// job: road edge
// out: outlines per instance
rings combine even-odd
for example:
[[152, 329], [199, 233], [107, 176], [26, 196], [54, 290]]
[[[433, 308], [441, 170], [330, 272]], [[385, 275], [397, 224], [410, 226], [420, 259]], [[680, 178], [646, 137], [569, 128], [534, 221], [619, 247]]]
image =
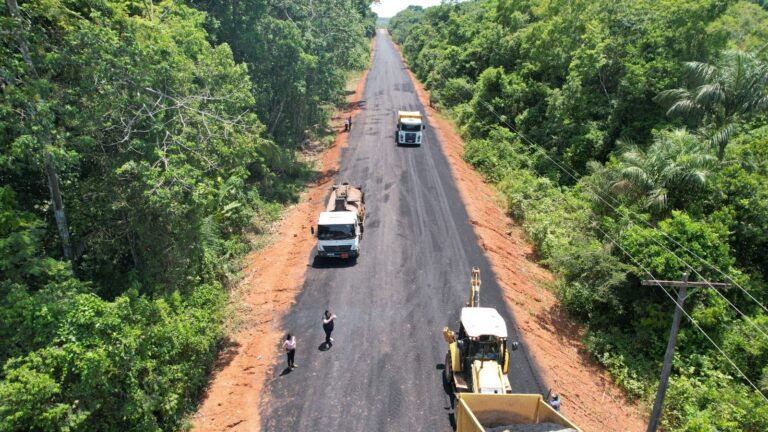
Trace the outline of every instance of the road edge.
[[[219, 353], [209, 385], [197, 411], [191, 419], [193, 430], [204, 431], [256, 431], [261, 430], [261, 409], [268, 400], [263, 390], [275, 365], [282, 357], [278, 348], [284, 327], [284, 318], [302, 291], [308, 267], [308, 259], [313, 250], [314, 238], [309, 231], [319, 213], [324, 207], [323, 202], [339, 168], [342, 149], [348, 146], [348, 133], [340, 132], [330, 147], [323, 152], [318, 165], [319, 179], [302, 194], [299, 203], [288, 208], [278, 224], [269, 244], [246, 256], [241, 287], [245, 287], [242, 294], [242, 320], [236, 335], [226, 342], [227, 347]], [[348, 96], [346, 106], [335, 110], [329, 126], [342, 131], [344, 119], [357, 115], [370, 68], [370, 62], [359, 79], [354, 94]], [[375, 37], [370, 44], [370, 61], [375, 53]], [[278, 243], [281, 247], [273, 248]]]
[[[645, 430], [646, 418], [638, 403], [629, 401], [601, 365], [592, 359], [581, 342], [585, 329], [569, 317], [551, 291], [543, 287], [554, 280], [549, 271], [531, 259], [536, 254], [533, 246], [528, 242], [522, 229], [503, 209], [504, 198], [493, 186], [486, 183], [482, 175], [463, 159], [464, 143], [454, 124], [431, 105], [429, 94], [410, 68], [398, 44], [392, 41], [408, 73], [429, 121], [430, 125], [440, 125], [434, 129], [442, 145], [441, 150], [449, 163], [451, 173], [469, 217], [476, 237], [495, 274], [507, 306], [518, 320], [518, 332], [530, 357], [539, 367], [538, 371], [547, 386], [560, 393], [566, 415], [586, 430]], [[590, 376], [599, 377], [599, 382], [585, 382], [573, 378], [576, 369], [586, 370]], [[521, 273], [529, 277], [528, 283], [519, 283], [506, 276]], [[558, 364], [550, 359], [556, 352], [570, 361], [566, 364]], [[617, 425], [617, 408], [625, 418], [621, 426]], [[534, 339], [531, 330], [535, 327], [539, 336]], [[597, 410], [586, 409], [586, 405], [597, 406]]]

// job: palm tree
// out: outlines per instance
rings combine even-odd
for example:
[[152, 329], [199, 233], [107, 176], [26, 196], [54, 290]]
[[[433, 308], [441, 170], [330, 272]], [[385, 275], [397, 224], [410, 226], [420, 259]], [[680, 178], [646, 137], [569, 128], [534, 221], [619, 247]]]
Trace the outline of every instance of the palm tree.
[[700, 127], [699, 131], [707, 140], [712, 148], [717, 150], [717, 156], [719, 160], [723, 159], [725, 149], [731, 137], [735, 132], [741, 119], [768, 109], [768, 65], [749, 53], [731, 50], [723, 53], [716, 64], [697, 62], [688, 62], [684, 64], [688, 74], [688, 87], [663, 91], [657, 96], [656, 100], [669, 106], [667, 115], [679, 115]]
[[684, 129], [661, 132], [646, 151], [631, 142], [620, 142], [620, 153], [614, 161], [604, 168], [594, 167], [593, 181], [597, 190], [607, 192], [615, 196], [623, 196], [658, 215], [668, 209], [671, 198], [679, 204], [684, 194], [696, 191], [703, 187], [716, 161], [701, 140]]

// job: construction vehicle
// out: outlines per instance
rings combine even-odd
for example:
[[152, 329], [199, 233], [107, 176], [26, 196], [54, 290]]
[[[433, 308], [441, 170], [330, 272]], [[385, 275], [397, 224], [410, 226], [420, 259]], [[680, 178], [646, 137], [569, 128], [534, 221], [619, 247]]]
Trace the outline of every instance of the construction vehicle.
[[397, 122], [396, 141], [398, 145], [403, 145], [407, 144], [416, 145], [420, 145], [423, 141], [423, 135], [422, 131], [427, 127], [423, 124], [421, 112], [415, 111], [398, 111], [397, 118]]
[[[509, 363], [509, 351], [507, 343], [507, 329], [503, 318], [495, 308], [480, 307], [480, 270], [473, 267], [471, 277], [470, 301], [461, 309], [459, 327], [456, 333], [447, 327], [443, 328], [443, 335], [449, 347], [445, 362], [444, 377], [446, 384], [456, 392], [507, 394], [513, 392], [507, 375]], [[518, 344], [514, 341], [509, 348], [516, 351]]]
[[[351, 186], [347, 183], [333, 185], [326, 207], [326, 211], [320, 214], [317, 225], [317, 253], [319, 257], [357, 258], [360, 253], [360, 241], [363, 235], [365, 216], [365, 198], [364, 193], [360, 187]], [[311, 230], [314, 236], [315, 232], [314, 226]]]
[[517, 431], [538, 432], [582, 432], [579, 428], [554, 409], [539, 394], [484, 394], [462, 393], [458, 395], [455, 413], [456, 432], [497, 432], [506, 431], [513, 432]]
[[518, 342], [507, 343], [507, 329], [503, 318], [495, 308], [480, 307], [480, 295], [481, 281], [479, 268], [472, 268], [470, 284], [470, 296], [466, 306], [461, 309], [458, 333], [446, 327], [442, 331], [449, 348], [444, 365], [444, 378], [446, 386], [456, 397], [455, 419], [457, 432], [513, 432], [517, 431], [536, 432], [581, 432], [581, 430], [558, 412], [539, 394], [512, 394], [512, 389], [508, 378], [509, 350], [517, 350]]

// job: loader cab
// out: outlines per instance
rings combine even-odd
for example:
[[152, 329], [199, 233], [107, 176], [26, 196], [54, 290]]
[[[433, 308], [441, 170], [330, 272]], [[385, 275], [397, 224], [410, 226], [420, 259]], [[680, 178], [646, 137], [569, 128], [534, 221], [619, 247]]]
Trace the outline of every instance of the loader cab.
[[443, 336], [448, 346], [443, 375], [445, 388], [458, 392], [467, 392], [489, 394], [508, 394], [513, 392], [507, 375], [510, 357], [509, 349], [515, 350], [517, 346], [516, 341], [508, 346], [506, 325], [504, 319], [495, 308], [481, 307], [479, 295], [481, 283], [479, 268], [472, 268], [470, 297], [469, 302], [460, 311], [459, 327], [456, 333], [448, 327], [443, 327]]
[[490, 335], [485, 335], [477, 338], [468, 338], [460, 342], [462, 346], [462, 352], [468, 360], [497, 360], [503, 357], [504, 347], [506, 340]]
[[470, 364], [476, 360], [493, 360], [501, 364], [508, 357], [507, 332], [505, 322], [496, 309], [480, 307], [466, 307], [462, 309], [457, 340], [460, 350], [463, 364]]

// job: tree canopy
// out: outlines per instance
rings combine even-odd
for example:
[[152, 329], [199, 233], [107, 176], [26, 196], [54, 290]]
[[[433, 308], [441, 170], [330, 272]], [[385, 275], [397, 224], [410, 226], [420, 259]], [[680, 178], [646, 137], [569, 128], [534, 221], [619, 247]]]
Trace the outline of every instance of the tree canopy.
[[274, 220], [283, 204], [294, 200], [312, 170], [298, 159], [297, 151], [304, 140], [317, 138], [335, 103], [341, 100], [348, 72], [365, 67], [375, 18], [367, 1], [351, 0], [282, 2], [273, 0], [177, 2], [5, 0], [0, 11], [0, 219], [0, 430], [172, 430], [196, 404], [222, 339], [228, 289], [237, 278], [237, 259], [251, 247], [247, 238]]
[[[686, 301], [686, 309], [699, 327], [683, 321], [663, 423], [666, 431], [761, 430], [768, 428], [768, 406], [758, 390], [767, 395], [768, 325], [766, 318], [768, 263], [766, 259], [768, 212], [766, 208], [768, 135], [765, 79], [768, 11], [751, 1], [645, 0], [638, 1], [474, 0], [403, 11], [389, 21], [390, 30], [411, 67], [430, 92], [432, 101], [455, 118], [466, 141], [465, 157], [505, 194], [510, 212], [522, 225], [543, 261], [557, 275], [556, 292], [565, 308], [587, 325], [586, 347], [629, 395], [651, 403], [656, 386], [674, 304], [662, 291], [639, 285], [649, 270], [658, 279], [679, 279], [683, 271], [691, 271], [693, 280], [731, 281], [733, 290], [696, 289]], [[735, 370], [724, 355], [745, 374]]]

